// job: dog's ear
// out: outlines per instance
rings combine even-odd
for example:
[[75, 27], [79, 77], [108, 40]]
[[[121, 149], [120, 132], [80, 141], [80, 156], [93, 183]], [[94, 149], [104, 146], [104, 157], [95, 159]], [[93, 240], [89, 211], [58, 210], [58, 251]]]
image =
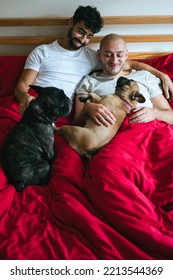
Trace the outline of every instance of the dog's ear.
[[146, 99], [145, 98], [142, 94], [136, 91], [137, 92], [133, 92], [130, 97], [132, 99], [130, 100], [135, 100], [140, 103], [144, 103]]
[[38, 86], [32, 85], [30, 85], [28, 86], [39, 94], [43, 91], [43, 88]]
[[35, 99], [31, 101], [29, 105], [29, 107], [32, 113], [33, 111], [34, 115], [36, 113], [40, 113], [41, 109], [41, 107], [39, 103], [38, 103], [36, 99]]

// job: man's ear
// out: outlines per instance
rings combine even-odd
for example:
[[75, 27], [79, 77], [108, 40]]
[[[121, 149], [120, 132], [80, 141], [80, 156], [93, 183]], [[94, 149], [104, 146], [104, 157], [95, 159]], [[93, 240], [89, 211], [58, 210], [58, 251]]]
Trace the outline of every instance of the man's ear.
[[126, 49], [126, 60], [128, 57], [128, 49]]
[[97, 51], [97, 58], [100, 60], [101, 59], [100, 50], [99, 48]]
[[73, 18], [71, 17], [68, 22], [68, 26], [71, 27], [73, 26]]

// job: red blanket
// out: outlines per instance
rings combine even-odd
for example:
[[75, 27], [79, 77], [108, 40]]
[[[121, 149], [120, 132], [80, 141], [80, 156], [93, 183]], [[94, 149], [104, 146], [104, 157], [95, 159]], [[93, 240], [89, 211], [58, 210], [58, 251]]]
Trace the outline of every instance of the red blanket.
[[[56, 155], [51, 170], [51, 178], [47, 187], [35, 186], [28, 186], [22, 193], [18, 193], [13, 186], [9, 184], [1, 167], [0, 170], [0, 259], [76, 259], [173, 259], [173, 253], [173, 127], [163, 122], [154, 121], [144, 124], [129, 124], [128, 117], [114, 139], [89, 160], [83, 159], [69, 146], [64, 138], [55, 134], [55, 141], [54, 145]], [[0, 148], [7, 133], [21, 117], [18, 112], [19, 105], [13, 95], [13, 89], [22, 69], [25, 57], [1, 57], [0, 62], [0, 85], [7, 85], [1, 86], [0, 95]], [[62, 125], [68, 122], [68, 118], [61, 118], [58, 125]], [[10, 69], [7, 80], [3, 81], [6, 77], [4, 68]], [[168, 57], [162, 57], [163, 61], [162, 66], [165, 66]], [[173, 61], [173, 56], [169, 55], [169, 59]], [[14, 67], [8, 68], [10, 64]]]

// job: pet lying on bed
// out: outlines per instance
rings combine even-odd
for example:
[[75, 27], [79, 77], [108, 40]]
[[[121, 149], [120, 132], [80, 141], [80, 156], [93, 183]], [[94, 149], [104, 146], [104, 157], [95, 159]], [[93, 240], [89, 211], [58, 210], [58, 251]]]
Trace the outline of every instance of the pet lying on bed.
[[31, 101], [28, 107], [25, 111], [21, 119], [11, 131], [7, 137], [3, 146], [1, 162], [4, 170], [10, 183], [14, 185], [17, 191], [21, 191], [28, 185], [47, 185], [49, 178], [50, 165], [54, 155], [54, 150], [53, 146], [54, 140], [54, 129], [53, 124], [60, 116], [64, 116], [68, 114], [71, 108], [71, 100], [64, 94], [63, 90], [52, 87], [42, 88], [35, 86], [30, 86], [39, 94], [36, 99]]
[[137, 84], [134, 80], [130, 80], [124, 77], [120, 77], [117, 82], [115, 94], [110, 95], [102, 98], [97, 95], [93, 93], [89, 93], [87, 97], [81, 97], [78, 99], [82, 102], [86, 102], [88, 100], [95, 103], [101, 103], [112, 111], [116, 119], [115, 124], [108, 127], [104, 126], [105, 125], [100, 126], [96, 125], [94, 121], [90, 118], [88, 118], [85, 127], [71, 126], [63, 126], [56, 129], [57, 133], [64, 136], [68, 141], [70, 146], [76, 150], [80, 154], [89, 157], [91, 153], [96, 152], [111, 140], [117, 132], [126, 116], [132, 109], [136, 107], [137, 102], [142, 103], [146, 101], [143, 95], [139, 93], [139, 89]]

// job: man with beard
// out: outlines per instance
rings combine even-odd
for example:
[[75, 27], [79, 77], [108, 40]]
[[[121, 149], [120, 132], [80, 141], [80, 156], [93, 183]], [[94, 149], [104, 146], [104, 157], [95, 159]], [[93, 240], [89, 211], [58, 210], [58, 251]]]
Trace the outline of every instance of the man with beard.
[[100, 14], [95, 7], [88, 6], [84, 7], [80, 5], [68, 23], [68, 31], [66, 35], [63, 39], [57, 40], [50, 44], [46, 44], [36, 47], [27, 58], [22, 75], [21, 76], [15, 90], [15, 96], [20, 102], [20, 110], [22, 113], [34, 97], [28, 94], [29, 86], [31, 84], [42, 87], [56, 87], [64, 90], [65, 94], [72, 99], [73, 97], [77, 83], [82, 79], [82, 77], [99, 67], [99, 63], [94, 50], [86, 46], [95, 33], [99, 32], [103, 26], [103, 20]]
[[[36, 47], [27, 58], [22, 75], [21, 76], [15, 90], [15, 96], [20, 102], [20, 112], [22, 113], [34, 97], [28, 93], [29, 85], [33, 84], [42, 87], [56, 87], [64, 90], [65, 93], [68, 97], [73, 98], [77, 84], [79, 83], [84, 76], [97, 69], [102, 68], [96, 55], [96, 51], [88, 47], [87, 45], [94, 34], [99, 32], [103, 26], [103, 20], [96, 7], [88, 6], [79, 6], [72, 17], [69, 21], [67, 34], [63, 39], [57, 40], [50, 44], [46, 44]], [[128, 69], [134, 67], [132, 68], [142, 69], [150, 71], [154, 74], [160, 76], [168, 92], [168, 88], [173, 91], [172, 83], [166, 75], [145, 64], [136, 62], [127, 61], [124, 67]], [[105, 107], [101, 109], [101, 113], [108, 123], [113, 124], [115, 121], [113, 114]]]

